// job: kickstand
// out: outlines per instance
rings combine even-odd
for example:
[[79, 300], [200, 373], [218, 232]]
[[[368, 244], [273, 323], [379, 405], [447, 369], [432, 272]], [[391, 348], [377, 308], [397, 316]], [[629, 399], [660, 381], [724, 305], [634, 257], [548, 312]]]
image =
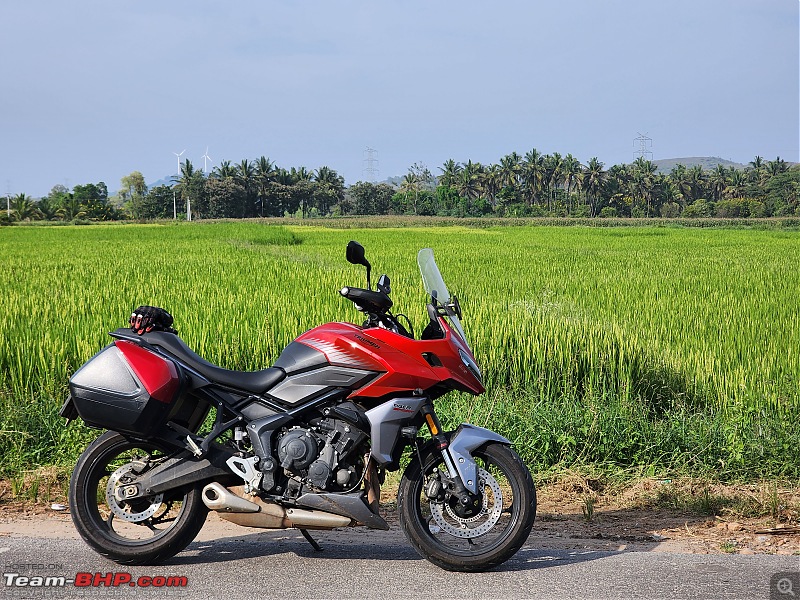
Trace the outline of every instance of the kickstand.
[[312, 546], [317, 552], [322, 552], [323, 550], [318, 543], [317, 543], [306, 529], [299, 529], [303, 536]]

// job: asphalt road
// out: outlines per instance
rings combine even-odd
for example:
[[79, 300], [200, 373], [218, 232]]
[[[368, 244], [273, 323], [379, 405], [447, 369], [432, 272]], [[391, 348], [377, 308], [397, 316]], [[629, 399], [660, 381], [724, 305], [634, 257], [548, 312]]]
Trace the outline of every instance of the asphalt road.
[[[121, 567], [93, 553], [81, 540], [58, 537], [0, 537], [0, 562], [4, 579], [0, 584], [0, 598], [190, 598], [194, 599], [317, 598], [467, 598], [684, 599], [789, 599], [793, 596], [770, 589], [770, 580], [776, 573], [791, 572], [790, 581], [797, 581], [800, 557], [759, 555], [698, 555], [623, 549], [616, 551], [574, 548], [542, 548], [542, 540], [532, 537], [514, 558], [492, 573], [464, 574], [446, 572], [418, 557], [398, 530], [376, 534], [365, 529], [314, 533], [324, 550], [319, 554], [295, 531], [265, 532], [237, 529], [245, 534], [196, 542], [166, 565], [155, 567]], [[35, 587], [18, 585], [25, 576], [31, 584], [35, 577], [75, 577], [77, 573], [130, 574], [132, 583], [142, 576], [185, 576], [188, 585], [182, 588], [140, 588], [125, 584], [118, 587]], [[800, 584], [790, 590], [800, 597]]]

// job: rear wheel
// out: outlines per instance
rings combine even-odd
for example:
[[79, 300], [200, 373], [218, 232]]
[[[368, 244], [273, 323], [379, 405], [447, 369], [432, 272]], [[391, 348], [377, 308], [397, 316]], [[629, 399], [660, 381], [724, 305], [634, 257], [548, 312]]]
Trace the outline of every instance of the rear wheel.
[[173, 490], [130, 501], [118, 500], [114, 490], [132, 479], [166, 455], [162, 448], [150, 442], [133, 442], [115, 432], [106, 432], [91, 444], [81, 456], [73, 472], [70, 484], [69, 499], [73, 521], [79, 533], [88, 544], [99, 553], [119, 563], [133, 565], [158, 563], [180, 552], [192, 541], [202, 527], [208, 511], [201, 499], [201, 488], [197, 485], [179, 490]]
[[444, 569], [455, 571], [484, 571], [503, 563], [516, 553], [528, 537], [535, 517], [536, 497], [534, 485], [528, 469], [513, 450], [501, 444], [490, 444], [473, 452], [478, 468], [478, 492], [467, 505], [460, 503], [458, 497], [447, 493], [447, 470], [439, 453], [434, 451], [424, 459], [424, 469], [420, 469], [419, 461], [413, 459], [402, 478], [398, 494], [398, 509], [402, 528], [410, 542], [421, 555]]

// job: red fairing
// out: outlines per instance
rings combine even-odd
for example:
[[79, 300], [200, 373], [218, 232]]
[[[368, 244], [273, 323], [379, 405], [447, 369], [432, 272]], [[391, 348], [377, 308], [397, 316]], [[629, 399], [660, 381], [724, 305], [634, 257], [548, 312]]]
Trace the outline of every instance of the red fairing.
[[176, 367], [173, 362], [165, 359], [158, 355], [132, 343], [120, 340], [116, 340], [115, 345], [122, 353], [139, 380], [151, 397], [161, 402], [169, 404], [173, 401], [180, 385], [180, 379]]
[[[312, 329], [298, 337], [296, 341], [323, 352], [331, 364], [381, 372], [385, 373], [354, 392], [349, 397], [380, 397], [390, 394], [409, 393], [417, 389], [427, 390], [441, 382], [450, 380], [452, 387], [478, 395], [484, 391], [483, 385], [464, 364], [459, 353], [459, 349], [472, 357], [469, 348], [448, 325], [445, 319], [439, 319], [446, 334], [444, 339], [432, 340], [414, 340], [382, 328], [364, 328], [348, 323], [329, 323]], [[431, 353], [437, 357], [443, 366], [433, 366], [423, 357], [423, 353]]]

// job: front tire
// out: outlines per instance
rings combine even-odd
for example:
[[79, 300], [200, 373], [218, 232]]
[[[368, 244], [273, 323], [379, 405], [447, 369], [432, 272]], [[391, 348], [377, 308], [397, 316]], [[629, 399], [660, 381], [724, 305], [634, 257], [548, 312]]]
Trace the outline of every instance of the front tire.
[[398, 494], [398, 509], [401, 526], [408, 540], [421, 556], [446, 570], [467, 572], [484, 571], [500, 565], [516, 553], [528, 537], [534, 522], [536, 507], [536, 492], [530, 473], [518, 455], [506, 445], [491, 443], [473, 452], [478, 468], [480, 496], [475, 511], [459, 516], [459, 509], [447, 501], [429, 499], [425, 490], [438, 471], [446, 472], [440, 452], [431, 452], [424, 459], [424, 470], [420, 469], [419, 461], [413, 458], [402, 478]]
[[151, 442], [133, 442], [115, 432], [110, 431], [103, 434], [84, 451], [74, 469], [70, 484], [69, 501], [73, 521], [82, 538], [97, 552], [121, 564], [132, 565], [156, 564], [180, 552], [193, 540], [204, 524], [208, 510], [202, 502], [200, 486], [196, 485], [180, 490], [173, 490], [131, 502], [117, 501], [113, 494], [114, 487], [125, 481], [135, 460], [157, 460], [165, 456], [163, 449]]

